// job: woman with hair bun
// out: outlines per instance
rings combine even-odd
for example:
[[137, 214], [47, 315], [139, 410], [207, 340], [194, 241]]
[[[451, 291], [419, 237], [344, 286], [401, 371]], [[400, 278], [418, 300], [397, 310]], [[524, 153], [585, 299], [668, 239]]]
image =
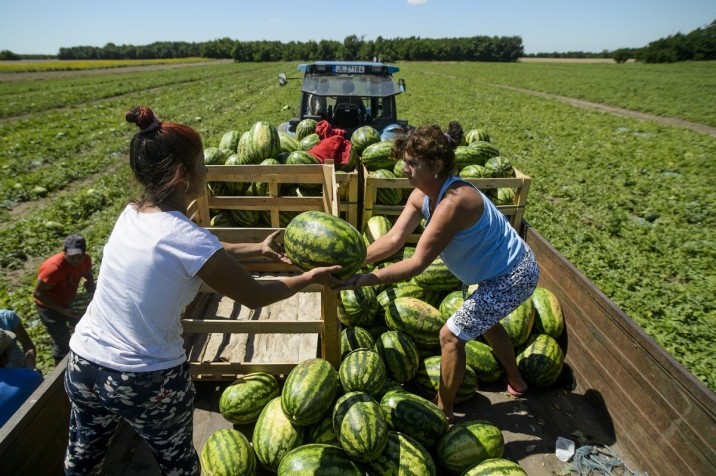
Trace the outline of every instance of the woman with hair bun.
[[95, 294], [71, 339], [65, 387], [71, 402], [69, 440], [65, 460], [65, 474], [100, 474], [109, 443], [122, 419], [130, 424], [149, 445], [163, 474], [200, 475], [199, 460], [193, 444], [193, 405], [195, 393], [183, 347], [181, 313], [197, 293], [202, 281], [218, 292], [250, 308], [257, 308], [289, 297], [312, 283], [333, 284], [338, 281], [329, 274], [340, 270], [340, 266], [318, 268], [280, 281], [258, 282], [237, 262], [244, 257], [263, 256], [290, 263], [275, 243], [276, 231], [260, 244], [224, 244], [207, 230], [192, 223], [185, 214], [188, 204], [205, 193], [207, 176], [201, 138], [190, 126], [161, 121], [149, 107], [135, 107], [126, 114], [126, 120], [140, 128], [131, 140], [129, 158], [131, 168], [142, 189], [141, 197], [122, 211], [105, 246]]
[[440, 332], [441, 356], [441, 371], [439, 391], [434, 401], [450, 421], [454, 418], [453, 407], [455, 396], [464, 376], [466, 368], [465, 343], [484, 335], [505, 370], [508, 393], [521, 397], [528, 388], [517, 367], [511, 339], [499, 322], [530, 297], [537, 284], [539, 273], [534, 254], [502, 214], [481, 191], [453, 174], [455, 166], [455, 149], [463, 140], [463, 128], [453, 120], [444, 132], [438, 125], [420, 126], [396, 141], [392, 150], [393, 159], [404, 159], [404, 174], [414, 188], [403, 211], [390, 231], [368, 246], [366, 262], [373, 263], [388, 258], [400, 249], [422, 220], [426, 220], [425, 228], [411, 257], [368, 273], [356, 275], [333, 287], [341, 289], [406, 281], [421, 273], [439, 256], [465, 286], [479, 284], [478, 288], [466, 298], [463, 304], [448, 320]]

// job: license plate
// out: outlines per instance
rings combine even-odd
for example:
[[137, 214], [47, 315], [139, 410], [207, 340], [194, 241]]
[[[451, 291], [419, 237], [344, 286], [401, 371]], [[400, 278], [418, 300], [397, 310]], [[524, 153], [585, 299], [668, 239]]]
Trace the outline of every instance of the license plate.
[[362, 65], [335, 65], [335, 73], [352, 73], [350, 74], [359, 73], [364, 73], [366, 68]]

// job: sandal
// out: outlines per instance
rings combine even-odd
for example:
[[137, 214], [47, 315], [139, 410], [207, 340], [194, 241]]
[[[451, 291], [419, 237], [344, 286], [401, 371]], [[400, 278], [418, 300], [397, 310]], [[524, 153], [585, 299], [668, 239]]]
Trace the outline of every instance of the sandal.
[[508, 383], [507, 384], [507, 391], [511, 396], [519, 398], [525, 396], [527, 389], [523, 391], [519, 391], [513, 387]]

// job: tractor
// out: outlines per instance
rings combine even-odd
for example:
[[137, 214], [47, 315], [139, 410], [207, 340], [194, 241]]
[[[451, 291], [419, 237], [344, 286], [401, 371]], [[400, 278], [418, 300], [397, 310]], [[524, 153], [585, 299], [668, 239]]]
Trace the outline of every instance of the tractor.
[[[313, 63], [299, 64], [297, 68], [303, 75], [298, 117], [292, 119], [285, 123], [280, 124], [278, 130], [294, 135], [298, 124], [302, 120], [309, 118], [319, 121], [326, 120], [335, 128], [344, 130], [346, 139], [359, 127], [369, 125], [379, 132], [382, 140], [394, 139], [410, 130], [407, 120], [398, 119], [395, 97], [406, 90], [404, 79], [395, 82], [392, 75], [399, 71], [399, 67], [375, 62], [317, 61]], [[278, 80], [280, 85], [285, 86], [289, 79], [301, 79], [287, 77], [285, 73], [279, 73]]]

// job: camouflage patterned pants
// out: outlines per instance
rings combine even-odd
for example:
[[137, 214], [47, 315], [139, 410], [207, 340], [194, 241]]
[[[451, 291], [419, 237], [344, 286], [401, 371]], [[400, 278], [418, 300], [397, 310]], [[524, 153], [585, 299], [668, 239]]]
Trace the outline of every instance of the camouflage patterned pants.
[[64, 464], [66, 475], [90, 475], [101, 474], [105, 456], [119, 424], [122, 419], [129, 423], [149, 445], [164, 475], [200, 475], [198, 456], [193, 445], [193, 413], [195, 390], [186, 364], [160, 371], [142, 372], [122, 372], [99, 366], [71, 352], [65, 376], [65, 389], [71, 401], [69, 440]]

